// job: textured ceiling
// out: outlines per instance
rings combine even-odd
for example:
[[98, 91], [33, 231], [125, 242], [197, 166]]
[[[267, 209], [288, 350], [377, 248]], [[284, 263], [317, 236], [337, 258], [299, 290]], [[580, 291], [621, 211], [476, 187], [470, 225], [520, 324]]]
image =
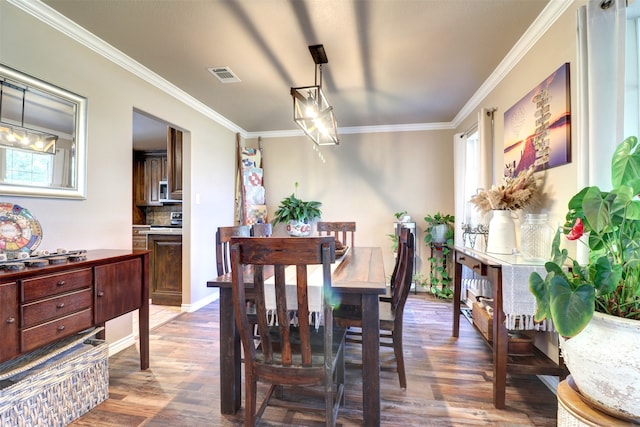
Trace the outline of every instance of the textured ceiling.
[[[339, 127], [378, 126], [451, 122], [514, 46], [547, 4], [549, 0], [258, 0], [208, 1], [148, 0], [143, 1], [83, 0], [43, 0], [46, 4], [180, 88], [248, 132], [295, 130], [289, 87], [310, 85], [314, 83], [315, 66], [308, 50], [310, 44], [324, 44], [329, 62], [323, 68], [323, 86], [334, 109]], [[220, 83], [207, 69], [215, 66], [228, 66], [241, 79], [240, 83]]]

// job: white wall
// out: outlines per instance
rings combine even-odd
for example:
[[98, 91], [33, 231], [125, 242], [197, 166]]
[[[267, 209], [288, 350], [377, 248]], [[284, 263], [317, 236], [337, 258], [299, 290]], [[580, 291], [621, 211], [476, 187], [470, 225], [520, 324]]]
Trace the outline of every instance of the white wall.
[[[88, 98], [87, 200], [69, 200], [0, 196], [0, 201], [20, 204], [30, 210], [43, 226], [43, 240], [39, 248], [93, 249], [98, 248], [131, 249], [132, 241], [132, 111], [134, 107], [187, 130], [184, 152], [184, 203], [185, 223], [183, 240], [185, 260], [183, 278], [185, 293], [183, 303], [187, 305], [211, 298], [215, 291], [205, 287], [206, 280], [215, 277], [214, 235], [216, 226], [233, 222], [235, 150], [235, 134], [90, 50], [4, 1], [0, 0], [0, 63]], [[111, 342], [131, 333], [131, 316], [127, 315], [108, 326], [107, 337]], [[200, 193], [201, 204], [192, 203], [195, 193]]]
[[[298, 196], [306, 200], [316, 200], [322, 202], [322, 221], [357, 221], [356, 244], [360, 246], [379, 246], [383, 248], [386, 275], [392, 274], [394, 260], [388, 235], [393, 232], [394, 213], [405, 210], [414, 218], [420, 231], [426, 226], [424, 216], [434, 212], [453, 213], [453, 152], [452, 145], [453, 131], [426, 131], [340, 135], [340, 145], [319, 147], [326, 161], [322, 162], [312, 147], [312, 143], [307, 137], [267, 139], [263, 140], [264, 183], [268, 208], [271, 214], [276, 210], [280, 200], [294, 192], [294, 183], [299, 181]], [[427, 252], [421, 231], [416, 242], [422, 261], [419, 265], [424, 274], [428, 274]], [[284, 233], [282, 226], [278, 226], [274, 233]], [[247, 141], [247, 146], [255, 146], [256, 141]]]

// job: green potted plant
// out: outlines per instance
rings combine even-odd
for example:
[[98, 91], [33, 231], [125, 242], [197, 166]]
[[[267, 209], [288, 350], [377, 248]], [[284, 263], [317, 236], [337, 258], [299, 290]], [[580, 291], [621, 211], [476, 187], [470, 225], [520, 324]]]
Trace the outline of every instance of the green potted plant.
[[[391, 233], [386, 235], [392, 240], [392, 250], [394, 254], [396, 254], [398, 250], [398, 237], [397, 233], [393, 233], [392, 235]], [[407, 214], [406, 210], [402, 211], [399, 211], [394, 213], [395, 219], [396, 217], [396, 222], [398, 223], [402, 222], [403, 217]]]
[[311, 222], [321, 217], [321, 209], [320, 211], [321, 202], [313, 201], [303, 201], [296, 196], [297, 189], [299, 184], [295, 182], [295, 192], [289, 196], [281, 200], [280, 205], [274, 213], [274, 217], [272, 223], [274, 226], [280, 223], [286, 224], [288, 233], [293, 236], [308, 236], [311, 232]]
[[[453, 297], [453, 292], [451, 285], [453, 279], [447, 267], [446, 259], [451, 252], [450, 246], [453, 245], [455, 216], [448, 214], [437, 213], [433, 215], [429, 214], [423, 217], [427, 224], [425, 231], [424, 241], [426, 245], [431, 251], [431, 255], [428, 259], [430, 265], [429, 282], [429, 291], [437, 297], [449, 299]], [[421, 285], [426, 287], [426, 283], [421, 280]], [[441, 251], [441, 256], [436, 255]]]
[[[546, 276], [532, 272], [529, 279], [529, 287], [537, 302], [536, 321], [550, 319], [561, 337], [560, 342], [567, 365], [579, 389], [589, 400], [618, 414], [640, 418], [640, 376], [635, 376], [640, 370], [640, 202], [640, 153], [637, 137], [629, 137], [616, 147], [611, 164], [612, 190], [604, 191], [595, 186], [583, 188], [569, 200], [565, 226], [557, 231], [552, 246], [551, 260], [545, 264]], [[568, 251], [560, 248], [560, 236], [564, 233], [569, 240], [579, 240], [589, 247], [588, 264], [582, 265], [573, 259], [567, 267]], [[631, 344], [635, 350], [625, 350], [624, 344]], [[614, 382], [621, 387], [614, 391]], [[612, 329], [618, 324], [623, 330]]]

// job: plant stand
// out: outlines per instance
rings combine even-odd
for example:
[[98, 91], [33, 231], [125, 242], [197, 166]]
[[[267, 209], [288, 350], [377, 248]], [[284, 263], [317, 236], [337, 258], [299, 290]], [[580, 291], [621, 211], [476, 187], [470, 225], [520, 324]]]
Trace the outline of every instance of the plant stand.
[[451, 298], [453, 291], [451, 286], [452, 282], [452, 276], [449, 271], [451, 252], [449, 245], [431, 242], [430, 245], [430, 255], [429, 259], [430, 265], [430, 281], [430, 292], [440, 298]]

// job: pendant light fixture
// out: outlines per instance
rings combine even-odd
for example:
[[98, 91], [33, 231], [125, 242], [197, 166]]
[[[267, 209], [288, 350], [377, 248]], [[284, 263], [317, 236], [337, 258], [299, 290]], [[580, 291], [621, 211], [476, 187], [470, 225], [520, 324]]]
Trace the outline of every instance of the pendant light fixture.
[[[56, 152], [55, 148], [58, 136], [56, 135], [28, 128], [24, 126], [26, 95], [28, 88], [17, 86], [6, 81], [0, 81], [0, 146], [54, 155]], [[3, 120], [3, 106], [6, 114], [7, 103], [4, 102], [7, 95], [6, 89], [13, 91], [22, 93], [20, 123], [20, 125]]]
[[329, 104], [322, 89], [322, 64], [329, 63], [323, 46], [322, 44], [309, 46], [310, 52], [315, 64], [315, 81], [313, 86], [295, 87], [291, 87], [291, 93], [293, 100], [294, 120], [303, 131], [307, 135], [318, 145], [339, 145], [339, 139], [337, 133], [337, 126], [333, 111], [333, 107]]

